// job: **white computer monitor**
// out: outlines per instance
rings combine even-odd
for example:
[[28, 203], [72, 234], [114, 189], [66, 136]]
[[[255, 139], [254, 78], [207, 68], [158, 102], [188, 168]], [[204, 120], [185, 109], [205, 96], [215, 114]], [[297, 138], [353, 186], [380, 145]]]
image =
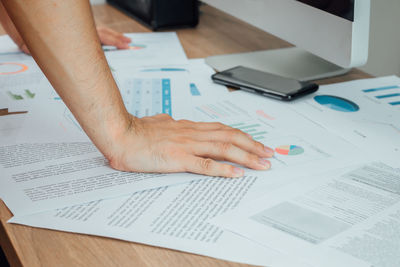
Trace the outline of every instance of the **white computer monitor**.
[[254, 53], [249, 53], [211, 57], [207, 59], [208, 63], [219, 70], [225, 69], [237, 65], [243, 65], [263, 70], [284, 76], [305, 80], [312, 80], [337, 75], [344, 73], [350, 68], [360, 66], [366, 63], [368, 56], [370, 10], [370, 0], [202, 0], [205, 2], [253, 25], [293, 44], [297, 48], [262, 51]]

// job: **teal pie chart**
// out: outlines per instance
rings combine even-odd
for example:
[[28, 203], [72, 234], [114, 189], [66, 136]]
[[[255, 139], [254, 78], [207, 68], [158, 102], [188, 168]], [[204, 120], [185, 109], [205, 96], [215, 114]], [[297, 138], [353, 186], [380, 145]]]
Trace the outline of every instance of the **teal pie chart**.
[[314, 100], [321, 105], [322, 105], [333, 110], [343, 112], [356, 112], [360, 109], [359, 106], [355, 103], [349, 100], [337, 96], [327, 95], [319, 95], [314, 97]]

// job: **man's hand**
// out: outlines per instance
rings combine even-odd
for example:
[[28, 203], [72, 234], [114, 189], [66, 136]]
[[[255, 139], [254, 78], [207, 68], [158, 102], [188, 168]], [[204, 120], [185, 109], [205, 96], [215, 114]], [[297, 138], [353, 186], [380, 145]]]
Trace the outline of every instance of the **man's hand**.
[[47, 0], [35, 1], [13, 0], [2, 0], [7, 11], [36, 61], [52, 85], [74, 115], [93, 142], [109, 161], [112, 167], [124, 171], [153, 172], [190, 172], [214, 176], [239, 177], [244, 174], [242, 169], [215, 160], [228, 161], [259, 170], [269, 169], [270, 163], [263, 158], [272, 157], [273, 152], [244, 133], [218, 123], [196, 123], [188, 121], [175, 121], [167, 115], [160, 115], [138, 119], [128, 113], [99, 42], [92, 15], [89, 1], [75, 0]]
[[234, 177], [240, 177], [244, 175], [244, 170], [228, 164], [215, 161], [216, 160], [233, 162], [257, 170], [265, 170], [270, 168], [270, 162], [264, 158], [273, 157], [273, 150], [256, 141], [241, 131], [224, 125], [220, 123], [197, 123], [185, 120], [177, 121], [165, 114], [139, 119], [132, 116], [126, 131], [116, 138], [114, 150], [111, 155], [107, 155], [113, 168], [124, 171], [147, 172], [188, 172], [213, 176]]
[[[128, 49], [131, 39], [116, 31], [104, 26], [96, 26], [97, 33], [101, 43], [105, 45], [115, 46], [119, 49]], [[27, 47], [23, 39], [16, 28], [5, 9], [0, 0], [0, 22], [7, 33], [14, 42], [19, 48], [20, 50], [29, 55], [30, 55], [29, 49]]]
[[100, 41], [103, 45], [107, 45], [114, 46], [119, 49], [128, 49], [131, 41], [131, 39], [123, 35], [123, 34], [113, 30], [107, 27], [101, 26], [97, 26], [96, 28]]

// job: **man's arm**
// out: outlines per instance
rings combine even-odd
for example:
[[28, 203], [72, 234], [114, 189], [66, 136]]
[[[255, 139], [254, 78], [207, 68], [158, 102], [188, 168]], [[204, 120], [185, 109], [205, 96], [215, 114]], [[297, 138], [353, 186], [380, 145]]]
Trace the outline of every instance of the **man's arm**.
[[[107, 45], [115, 46], [119, 49], [125, 49], [129, 48], [129, 44], [132, 40], [121, 33], [115, 31], [107, 27], [103, 26], [97, 26], [96, 28], [100, 40], [102, 44]], [[0, 0], [0, 23], [4, 29], [11, 38], [22, 51], [27, 54], [31, 54], [30, 53], [23, 40], [9, 16], [3, 5]]]
[[147, 172], [178, 172], [185, 171], [215, 176], [238, 177], [243, 175], [243, 170], [230, 165], [217, 162], [211, 159], [232, 161], [259, 170], [270, 168], [269, 162], [262, 158], [273, 156], [273, 152], [240, 131], [231, 128], [218, 123], [195, 123], [187, 121], [175, 121], [166, 115], [161, 115], [140, 119], [129, 114], [125, 108], [119, 91], [110, 71], [99, 42], [91, 12], [89, 1], [79, 0], [43, 0], [39, 1], [3, 0], [3, 4], [34, 58], [48, 79], [70, 109], [93, 142], [110, 162], [111, 166], [119, 170]]

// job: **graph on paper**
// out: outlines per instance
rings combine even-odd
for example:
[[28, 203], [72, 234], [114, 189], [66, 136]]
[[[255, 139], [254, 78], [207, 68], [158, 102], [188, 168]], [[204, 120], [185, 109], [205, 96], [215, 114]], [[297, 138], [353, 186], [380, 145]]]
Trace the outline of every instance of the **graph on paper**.
[[262, 125], [259, 123], [247, 123], [244, 122], [240, 123], [230, 124], [229, 126], [240, 130], [250, 135], [251, 135], [254, 140], [260, 140], [265, 139], [265, 138], [268, 133], [267, 131], [263, 129]]
[[0, 75], [9, 75], [16, 74], [24, 72], [28, 70], [28, 66], [24, 64], [20, 63], [10, 62], [2, 62], [4, 63], [0, 63]]
[[304, 153], [304, 149], [302, 147], [295, 145], [282, 145], [275, 148], [275, 152], [282, 155], [294, 156], [299, 155]]
[[389, 106], [396, 107], [400, 108], [400, 86], [398, 85], [389, 85], [391, 86], [387, 86], [375, 88], [365, 89], [361, 91], [367, 95], [365, 96], [367, 96], [376, 100], [382, 103], [388, 104]]
[[18, 100], [31, 99], [35, 98], [36, 95], [37, 94], [32, 91], [28, 89], [20, 90], [9, 90], [8, 89], [7, 94], [11, 100]]
[[123, 100], [128, 112], [137, 117], [142, 117], [155, 115], [164, 113], [165, 114], [172, 115], [171, 90], [171, 83], [170, 79], [149, 78], [147, 79], [132, 78], [124, 81], [121, 90]]
[[321, 105], [336, 111], [345, 112], [356, 112], [360, 109], [358, 105], [355, 103], [347, 99], [341, 97], [330, 95], [319, 95], [314, 97], [314, 100]]
[[274, 158], [271, 159], [272, 164], [276, 166], [289, 166], [306, 163], [331, 157], [330, 153], [323, 150], [312, 142], [296, 136], [281, 136], [271, 139], [267, 139], [263, 141], [266, 145], [274, 149], [275, 153]]

